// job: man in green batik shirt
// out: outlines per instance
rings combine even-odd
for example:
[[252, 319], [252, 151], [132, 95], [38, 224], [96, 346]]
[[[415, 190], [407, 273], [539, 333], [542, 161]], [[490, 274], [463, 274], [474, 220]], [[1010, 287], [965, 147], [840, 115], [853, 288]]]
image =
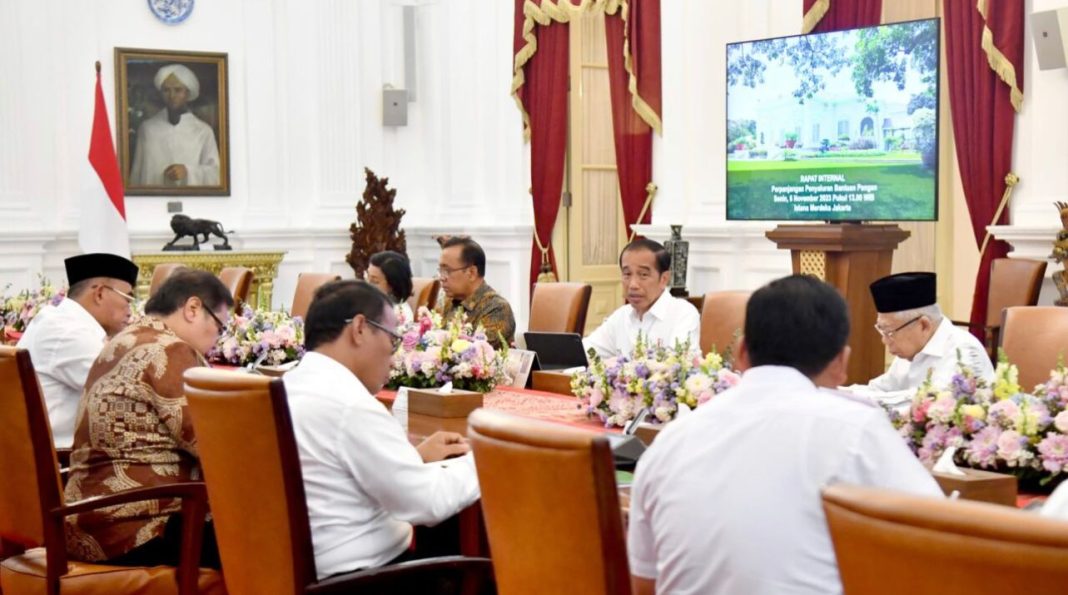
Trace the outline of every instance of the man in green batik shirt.
[[440, 312], [445, 316], [453, 315], [456, 309], [462, 309], [470, 323], [476, 327], [480, 325], [484, 328], [488, 341], [496, 350], [502, 347], [502, 337], [505, 344], [510, 345], [514, 342], [515, 323], [510, 304], [484, 281], [486, 254], [479, 244], [467, 237], [453, 237], [443, 241], [438, 271], [444, 293], [446, 298], [440, 306]]

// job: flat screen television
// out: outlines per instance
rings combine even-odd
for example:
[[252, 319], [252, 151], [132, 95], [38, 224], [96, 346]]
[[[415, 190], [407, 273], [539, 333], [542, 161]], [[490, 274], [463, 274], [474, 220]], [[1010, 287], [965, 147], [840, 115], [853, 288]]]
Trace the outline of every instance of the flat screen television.
[[727, 220], [936, 221], [938, 177], [939, 19], [928, 19], [855, 29], [727, 44], [727, 145], [726, 206]]

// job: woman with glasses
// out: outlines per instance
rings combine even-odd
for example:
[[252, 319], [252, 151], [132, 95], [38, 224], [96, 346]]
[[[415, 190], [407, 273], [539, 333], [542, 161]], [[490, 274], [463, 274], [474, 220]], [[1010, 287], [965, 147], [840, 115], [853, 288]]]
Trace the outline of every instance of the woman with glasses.
[[413, 320], [412, 310], [407, 301], [412, 294], [412, 274], [409, 261], [405, 255], [392, 251], [382, 251], [371, 256], [369, 265], [365, 273], [365, 280], [379, 289], [392, 299], [399, 324], [402, 325]]
[[[201, 478], [192, 423], [187, 411], [182, 376], [188, 368], [206, 365], [205, 355], [213, 348], [225, 327], [233, 301], [230, 292], [214, 275], [206, 271], [183, 269], [169, 277], [145, 306], [145, 315], [107, 342], [89, 372], [75, 430], [66, 498], [71, 501], [138, 488], [197, 480]], [[67, 518], [67, 541], [69, 554], [78, 560], [126, 565], [177, 565], [180, 547], [179, 501], [169, 499], [152, 502], [141, 502], [84, 513]], [[210, 522], [206, 529], [201, 566], [220, 567]]]

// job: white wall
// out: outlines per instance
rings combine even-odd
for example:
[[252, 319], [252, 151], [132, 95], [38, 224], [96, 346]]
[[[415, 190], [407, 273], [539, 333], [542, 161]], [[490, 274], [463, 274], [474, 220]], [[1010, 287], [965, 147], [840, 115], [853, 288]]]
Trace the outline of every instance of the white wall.
[[[398, 189], [397, 205], [408, 210], [404, 220], [414, 262], [436, 261], [437, 247], [428, 240], [436, 233], [470, 233], [490, 250], [488, 279], [515, 304], [520, 325], [525, 327], [527, 295], [525, 279], [532, 220], [527, 192], [529, 174], [519, 115], [508, 93], [511, 77], [512, 3], [471, 0], [318, 0], [219, 0], [198, 3], [186, 23], [171, 27], [156, 20], [143, 0], [5, 0], [0, 27], [0, 69], [6, 74], [0, 92], [0, 286], [30, 287], [39, 271], [62, 280], [62, 259], [76, 252], [79, 201], [93, 181], [86, 168], [94, 82], [93, 62], [100, 59], [109, 114], [115, 118], [113, 47], [124, 47], [225, 52], [229, 57], [231, 197], [126, 197], [127, 216], [134, 252], [157, 250], [169, 237], [167, 201], [182, 200], [186, 214], [222, 220], [238, 249], [286, 249], [276, 289], [275, 306], [289, 302], [298, 272], [329, 270], [352, 275], [343, 259], [349, 248], [348, 229], [364, 186], [363, 167], [368, 166]], [[408, 126], [389, 128], [381, 125], [381, 90], [385, 84], [403, 88], [402, 11], [405, 4], [416, 4], [417, 100], [409, 104]], [[417, 273], [429, 274], [429, 267], [417, 265]]]

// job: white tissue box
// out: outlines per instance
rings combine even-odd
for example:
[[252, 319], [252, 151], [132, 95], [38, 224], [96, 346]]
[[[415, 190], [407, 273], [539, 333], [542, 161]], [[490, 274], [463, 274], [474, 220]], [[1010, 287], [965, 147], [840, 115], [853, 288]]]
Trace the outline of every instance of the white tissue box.
[[455, 390], [449, 393], [442, 393], [435, 389], [408, 389], [408, 410], [410, 414], [419, 414], [433, 417], [446, 418], [465, 418], [474, 410], [483, 406], [483, 394], [471, 391]]

